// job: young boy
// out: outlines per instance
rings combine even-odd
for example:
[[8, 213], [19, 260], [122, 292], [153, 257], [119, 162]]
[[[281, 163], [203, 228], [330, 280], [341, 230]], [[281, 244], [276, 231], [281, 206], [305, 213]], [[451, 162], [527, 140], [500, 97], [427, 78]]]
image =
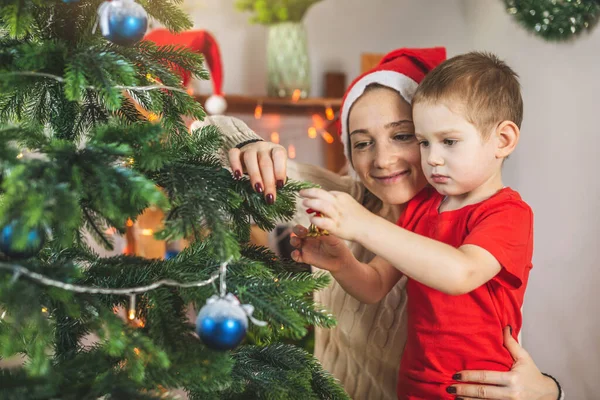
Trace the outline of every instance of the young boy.
[[362, 302], [376, 302], [392, 289], [403, 273], [408, 277], [408, 338], [399, 373], [398, 397], [402, 399], [454, 399], [445, 389], [454, 381], [449, 379], [455, 372], [468, 369], [508, 371], [514, 362], [503, 344], [502, 327], [509, 325], [516, 337], [521, 327], [521, 307], [530, 269], [533, 247], [533, 213], [515, 190], [504, 187], [501, 176], [502, 164], [515, 148], [519, 138], [523, 107], [517, 75], [505, 64], [492, 55], [481, 53], [470, 53], [447, 60], [425, 77], [413, 98], [413, 116], [416, 136], [420, 144], [422, 169], [430, 185], [409, 202], [398, 222], [402, 229], [369, 212], [345, 194], [313, 189], [303, 191], [304, 204], [323, 215], [310, 217], [313, 224], [345, 239], [358, 242], [378, 255], [370, 264], [360, 263], [350, 256], [330, 265], [316, 265], [330, 271], [347, 292]]

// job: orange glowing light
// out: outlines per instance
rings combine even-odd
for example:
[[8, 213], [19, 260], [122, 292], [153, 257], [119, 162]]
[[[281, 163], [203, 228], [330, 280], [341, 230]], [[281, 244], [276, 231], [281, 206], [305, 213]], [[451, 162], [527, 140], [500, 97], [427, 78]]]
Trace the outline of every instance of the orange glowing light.
[[313, 114], [312, 116], [313, 126], [314, 126], [318, 129], [325, 129], [326, 123], [325, 125], [325, 121], [321, 115], [317, 114]]
[[293, 91], [292, 98], [292, 102], [296, 102], [300, 99], [301, 95], [301, 90], [297, 89]]
[[333, 120], [335, 116], [334, 113], [333, 109], [331, 107], [327, 107], [325, 113], [326, 111], [326, 118], [331, 121], [332, 120]]
[[322, 133], [322, 135], [323, 139], [327, 142], [325, 143], [332, 144], [334, 141], [334, 137], [328, 132], [326, 131]]
[[254, 114], [255, 118], [255, 119], [259, 119], [262, 117], [263, 109], [262, 105], [261, 104], [257, 104], [255, 108]]
[[280, 139], [279, 134], [278, 132], [275, 132], [271, 133], [271, 142], [276, 143], [274, 144], [278, 144], [280, 143]]
[[294, 145], [292, 144], [291, 143], [288, 147], [288, 157], [291, 159], [295, 159], [296, 157], [296, 149]]

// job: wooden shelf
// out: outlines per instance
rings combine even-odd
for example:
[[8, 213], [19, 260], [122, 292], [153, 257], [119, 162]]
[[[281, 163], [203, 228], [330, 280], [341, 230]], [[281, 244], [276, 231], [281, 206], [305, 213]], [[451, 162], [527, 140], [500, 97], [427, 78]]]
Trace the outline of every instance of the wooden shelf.
[[[255, 109], [258, 104], [262, 104], [263, 110], [263, 114], [305, 115], [320, 114], [324, 114], [327, 107], [331, 107], [336, 114], [338, 113], [342, 100], [341, 98], [313, 98], [301, 99], [295, 102], [291, 99], [275, 98], [263, 96], [224, 95], [228, 104], [227, 109], [227, 113], [254, 114]], [[198, 95], [194, 97], [203, 105], [209, 95]]]

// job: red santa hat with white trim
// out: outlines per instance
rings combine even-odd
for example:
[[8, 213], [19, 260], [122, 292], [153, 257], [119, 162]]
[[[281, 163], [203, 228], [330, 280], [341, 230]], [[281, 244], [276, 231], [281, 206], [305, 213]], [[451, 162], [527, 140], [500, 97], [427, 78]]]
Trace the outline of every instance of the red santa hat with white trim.
[[340, 116], [340, 133], [346, 157], [351, 161], [348, 122], [349, 113], [353, 104], [360, 98], [368, 86], [375, 83], [394, 89], [410, 104], [418, 86], [426, 74], [446, 59], [446, 49], [442, 47], [414, 49], [403, 48], [392, 51], [385, 56], [376, 67], [360, 76], [350, 85], [342, 101]]
[[[160, 28], [152, 31], [145, 36], [145, 40], [151, 41], [160, 46], [169, 45], [182, 46], [194, 52], [201, 53], [204, 57], [206, 66], [208, 67], [213, 85], [213, 94], [209, 96], [205, 103], [205, 107], [206, 112], [212, 115], [223, 114], [227, 108], [227, 104], [222, 92], [223, 78], [223, 70], [219, 46], [214, 37], [209, 32], [202, 30], [197, 30], [182, 32], [177, 34], [173, 33], [166, 29]], [[183, 79], [183, 86], [187, 87], [191, 80], [191, 72], [176, 67], [176, 69]]]

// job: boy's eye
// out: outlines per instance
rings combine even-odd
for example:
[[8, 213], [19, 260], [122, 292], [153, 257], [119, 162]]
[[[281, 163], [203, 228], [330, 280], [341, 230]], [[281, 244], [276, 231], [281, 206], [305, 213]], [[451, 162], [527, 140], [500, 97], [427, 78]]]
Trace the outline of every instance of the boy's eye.
[[413, 134], [401, 133], [403, 134], [398, 134], [394, 136], [394, 140], [398, 141], [405, 142], [412, 140], [414, 138], [414, 134]]
[[429, 146], [429, 142], [426, 140], [422, 140], [418, 142], [421, 147], [427, 147]]
[[451, 139], [444, 139], [443, 143], [448, 146], [452, 146], [457, 143], [457, 140]]

